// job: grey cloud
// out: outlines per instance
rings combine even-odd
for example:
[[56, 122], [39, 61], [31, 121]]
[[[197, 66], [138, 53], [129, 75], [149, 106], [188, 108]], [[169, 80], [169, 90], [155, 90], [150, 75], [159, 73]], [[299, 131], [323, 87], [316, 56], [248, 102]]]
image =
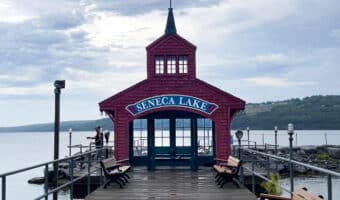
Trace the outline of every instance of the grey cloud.
[[36, 23], [43, 28], [58, 30], [63, 30], [77, 27], [85, 22], [84, 12], [79, 9], [74, 9], [74, 10], [67, 12], [58, 12], [45, 15], [47, 16], [42, 16], [38, 19]]
[[[96, 5], [96, 11], [114, 11], [122, 14], [123, 15], [137, 15], [149, 12], [155, 10], [166, 10], [169, 6], [169, 1], [151, 0], [144, 1], [138, 0], [117, 0], [113, 1], [101, 0], [89, 1], [95, 5]], [[173, 5], [174, 9], [180, 9], [194, 7], [202, 7], [214, 5], [218, 4], [222, 0], [176, 0], [178, 1], [173, 1]]]

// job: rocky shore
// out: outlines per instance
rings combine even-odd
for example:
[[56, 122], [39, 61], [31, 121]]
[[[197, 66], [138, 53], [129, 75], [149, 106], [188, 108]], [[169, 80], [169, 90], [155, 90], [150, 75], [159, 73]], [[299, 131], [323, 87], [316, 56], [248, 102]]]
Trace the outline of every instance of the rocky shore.
[[[322, 168], [327, 169], [338, 172], [340, 172], [340, 146], [330, 145], [325, 145], [323, 146], [301, 146], [293, 148], [293, 159], [301, 162]], [[278, 169], [281, 174], [288, 173], [289, 171], [289, 162], [273, 162], [270, 160], [268, 168], [269, 167], [270, 171], [274, 171], [274, 169]], [[302, 174], [317, 173], [317, 172], [302, 166], [298, 166], [294, 165], [294, 174]], [[277, 155], [282, 157], [289, 158], [289, 147], [279, 147]], [[262, 152], [266, 152], [270, 154], [275, 154], [275, 150], [272, 148], [270, 149], [256, 149]], [[266, 166], [262, 163], [262, 167], [265, 168]], [[261, 159], [260, 157], [256, 159]]]

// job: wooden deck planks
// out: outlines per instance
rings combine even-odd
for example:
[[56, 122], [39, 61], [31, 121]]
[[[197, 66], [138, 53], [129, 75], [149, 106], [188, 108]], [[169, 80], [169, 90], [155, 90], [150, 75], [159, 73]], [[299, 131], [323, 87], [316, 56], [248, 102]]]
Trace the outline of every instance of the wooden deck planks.
[[105, 189], [101, 188], [95, 191], [84, 199], [87, 200], [104, 200], [119, 199], [123, 200], [130, 199], [140, 199], [144, 200], [157, 199], [164, 199], [182, 200], [186, 199], [193, 200], [207, 200], [211, 199], [216, 200], [222, 199], [235, 200], [256, 200], [255, 195], [245, 188], [237, 188], [231, 183], [227, 183], [223, 188], [219, 188], [214, 181], [214, 174], [210, 168], [204, 168], [196, 172], [188, 170], [179, 170], [175, 169], [159, 170], [152, 172], [142, 169], [135, 168], [129, 174], [131, 177], [130, 182], [121, 190], [117, 184], [113, 183]]

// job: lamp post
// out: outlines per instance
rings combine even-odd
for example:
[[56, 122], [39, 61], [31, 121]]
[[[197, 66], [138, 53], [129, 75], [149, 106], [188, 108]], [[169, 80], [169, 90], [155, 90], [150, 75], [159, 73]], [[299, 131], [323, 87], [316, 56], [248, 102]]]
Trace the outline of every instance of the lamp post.
[[275, 155], [277, 155], [277, 139], [278, 127], [276, 126], [274, 127], [275, 139]]
[[241, 140], [243, 136], [243, 132], [241, 130], [237, 130], [235, 134], [238, 140], [239, 147], [238, 150], [238, 158], [241, 159]]
[[[241, 140], [243, 136], [243, 132], [241, 130], [237, 130], [235, 134], [238, 140], [238, 146], [239, 144], [238, 153], [238, 157], [240, 161], [241, 159]], [[243, 185], [244, 181], [243, 172], [243, 168], [241, 165], [240, 172], [240, 181]]]
[[250, 143], [249, 138], [250, 140], [249, 135], [250, 130], [249, 126], [245, 129], [247, 129], [247, 134], [248, 146], [249, 149]]
[[106, 143], [106, 158], [108, 158], [109, 150], [108, 151], [108, 146], [110, 134], [111, 133], [107, 130], [106, 130], [104, 135]]
[[[288, 126], [289, 143], [289, 154], [290, 152], [289, 156], [290, 160], [289, 164], [290, 172], [290, 177], [291, 187], [290, 186], [291, 192], [295, 191], [294, 190], [294, 183], [293, 170], [293, 166], [291, 161], [292, 159], [292, 153], [293, 149], [292, 148], [294, 147], [292, 147], [294, 131], [294, 125], [291, 123], [289, 123]], [[292, 192], [291, 194], [292, 196]]]
[[[276, 156], [278, 152], [277, 139], [278, 127], [276, 126], [274, 127], [275, 139], [275, 154]], [[275, 161], [275, 169], [277, 173], [278, 171], [278, 164], [276, 159]]]
[[[55, 114], [54, 133], [54, 160], [58, 160], [59, 158], [59, 138], [60, 118], [60, 99], [61, 89], [65, 88], [65, 80], [56, 80], [54, 83], [54, 87], [55, 87], [54, 91], [55, 95]], [[58, 162], [54, 162], [53, 167], [53, 185], [55, 189], [58, 185]], [[53, 200], [57, 200], [58, 198], [57, 194], [59, 193], [55, 192], [53, 194]]]

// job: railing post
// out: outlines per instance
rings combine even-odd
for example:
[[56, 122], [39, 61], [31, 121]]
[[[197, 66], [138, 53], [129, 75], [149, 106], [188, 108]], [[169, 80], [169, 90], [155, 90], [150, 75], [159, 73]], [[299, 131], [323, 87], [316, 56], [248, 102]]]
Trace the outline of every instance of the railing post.
[[293, 196], [294, 188], [294, 176], [293, 165], [291, 161], [292, 161], [293, 143], [294, 126], [294, 125], [290, 123], [291, 124], [288, 124], [289, 143], [289, 161], [290, 177], [290, 183], [291, 197]]
[[2, 200], [6, 200], [6, 176], [3, 176], [2, 179]]
[[73, 180], [74, 176], [73, 178], [74, 162], [72, 158], [70, 159], [69, 170], [69, 174], [71, 183], [70, 188], [70, 200], [73, 200], [73, 196], [74, 188]]
[[91, 177], [91, 162], [92, 160], [91, 151], [88, 155], [88, 173], [87, 188], [87, 193], [89, 196], [90, 192]]
[[254, 160], [252, 160], [252, 191], [255, 195], [255, 172], [254, 174], [255, 171]]
[[269, 158], [270, 157], [266, 156], [266, 167], [267, 177], [269, 178], [270, 173], [269, 164]]
[[244, 170], [242, 165], [241, 164], [240, 171], [240, 181], [243, 186], [244, 183]]
[[248, 146], [249, 149], [250, 145], [250, 140], [249, 142], [250, 138], [249, 135], [250, 129], [251, 128], [247, 127], [247, 134]]
[[72, 144], [72, 130], [70, 127], [69, 132], [69, 157], [71, 157], [72, 153], [72, 146], [71, 148]]
[[327, 182], [328, 189], [328, 200], [332, 200], [332, 177], [329, 173], [327, 176], [327, 177], [328, 182], [327, 180], [328, 184]]
[[45, 181], [44, 184], [44, 193], [46, 196], [45, 195], [45, 200], [48, 200], [48, 194], [47, 196], [48, 192], [48, 183], [49, 179], [48, 168], [48, 164], [45, 165], [44, 174]]

